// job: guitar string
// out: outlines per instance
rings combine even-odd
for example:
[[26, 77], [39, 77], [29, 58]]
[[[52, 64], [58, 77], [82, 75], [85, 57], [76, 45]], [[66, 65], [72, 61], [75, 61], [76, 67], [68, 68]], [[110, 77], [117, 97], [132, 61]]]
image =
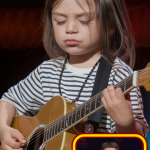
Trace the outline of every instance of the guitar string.
[[[56, 124], [56, 122], [59, 122], [59, 120], [56, 121], [56, 122], [53, 123], [51, 123], [51, 126], [54, 127], [54, 125]], [[62, 119], [64, 119], [64, 116], [62, 116]], [[61, 131], [61, 132], [63, 132]], [[68, 114], [69, 115], [69, 114]], [[66, 115], [67, 116], [67, 115]], [[80, 120], [80, 119], [79, 120]], [[54, 125], [53, 124], [54, 124]], [[48, 129], [49, 130], [49, 129]], [[57, 134], [58, 134], [58, 133]]]
[[[137, 75], [144, 74], [145, 74], [149, 72], [150, 70], [150, 68], [147, 68], [143, 71], [139, 71], [141, 72]], [[143, 77], [139, 77], [139, 79], [137, 80], [146, 79], [147, 78], [148, 80], [149, 76], [145, 76]]]
[[[62, 120], [65, 121], [65, 119], [64, 118], [71, 117], [67, 115], [72, 115], [75, 112], [82, 108], [82, 107], [80, 108], [78, 107], [79, 108], [72, 111], [72, 114], [67, 113], [65, 116], [61, 116], [60, 119], [58, 119], [48, 125], [49, 125], [51, 124], [51, 126], [50, 127], [47, 125], [48, 128], [47, 130], [44, 130], [44, 132], [52, 128], [60, 121], [62, 121]], [[130, 78], [127, 79], [126, 82], [131, 79]], [[81, 106], [82, 104], [78, 106]], [[92, 101], [90, 103], [92, 103]], [[118, 86], [119, 86], [119, 83]], [[124, 82], [123, 83], [124, 84]], [[121, 86], [121, 84], [120, 85]], [[60, 119], [62, 119], [60, 120]], [[65, 128], [65, 126], [64, 127]], [[149, 68], [148, 68], [149, 69]], [[129, 76], [128, 77], [129, 77]], [[132, 76], [131, 76], [132, 77]], [[122, 80], [123, 81], [123, 80]], [[100, 93], [101, 94], [101, 93]], [[99, 98], [99, 97], [98, 97]], [[91, 100], [91, 99], [90, 99]], [[94, 99], [95, 100], [95, 99]], [[82, 113], [82, 112], [81, 112]], [[80, 119], [79, 120], [80, 120]], [[63, 122], [64, 123], [64, 122]], [[62, 132], [62, 131], [61, 131]], [[37, 133], [38, 133], [38, 132]], [[58, 134], [58, 133], [57, 133]]]
[[[53, 123], [50, 123], [53, 128], [54, 125], [51, 124], [55, 124], [58, 123], [60, 119], [57, 120], [54, 122]], [[66, 118], [71, 116], [67, 116], [67, 115], [70, 115], [69, 113], [68, 114], [66, 114]], [[61, 119], [64, 119], [64, 116], [61, 117]], [[75, 110], [75, 111], [78, 111], [78, 110]], [[147, 69], [149, 69], [148, 67]], [[139, 72], [138, 74], [140, 74]], [[73, 111], [72, 113], [74, 113]], [[80, 106], [82, 106], [80, 105]], [[142, 70], [141, 71], [142, 71]], [[139, 71], [140, 72], [140, 71]], [[129, 78], [130, 79], [130, 78]], [[62, 121], [62, 120], [61, 121]], [[48, 125], [47, 125], [48, 126]], [[49, 130], [49, 129], [48, 130]]]
[[[64, 120], [64, 117], [70, 117], [68, 115], [70, 115], [70, 112], [64, 116], [61, 116], [58, 120], [54, 120], [55, 121], [47, 125], [48, 128], [48, 125], [50, 125], [51, 124], [51, 127], [54, 127], [55, 124], [60, 121]], [[72, 111], [72, 114], [71, 115], [75, 112], [78, 111], [80, 109], [79, 107], [78, 108]], [[99, 95], [101, 96], [102, 93], [100, 92], [99, 95], [96, 95], [98, 99], [99, 98]], [[92, 103], [92, 101], [90, 102], [90, 101], [87, 101], [87, 105], [89, 103], [89, 104]], [[126, 80], [126, 82], [130, 79], [128, 75], [128, 80]], [[93, 96], [94, 100], [96, 99]], [[39, 131], [36, 133], [41, 132]], [[120, 84], [120, 86], [123, 84]], [[80, 106], [83, 104], [79, 105]], [[117, 84], [119, 86], [119, 84]], [[85, 106], [83, 108], [86, 107]], [[48, 131], [49, 129], [47, 129]], [[132, 77], [132, 74], [131, 77]], [[43, 129], [42, 130], [43, 131]], [[123, 80], [122, 80], [123, 81]], [[116, 86], [117, 87], [117, 86]], [[91, 100], [91, 99], [90, 99]], [[81, 107], [82, 108], [82, 107]]]
[[139, 74], [144, 72], [148, 72], [150, 69], [150, 67], [137, 71], [139, 72]]
[[[82, 108], [78, 107], [75, 109], [71, 111], [71, 115], [70, 112], [68, 113], [64, 116], [62, 116], [58, 119], [52, 122], [45, 127], [48, 129], [44, 130], [44, 132], [47, 131], [52, 128], [55, 127], [58, 122], [61, 123], [59, 122], [65, 121], [64, 118], [66, 118], [71, 117], [72, 113], [73, 115], [75, 111], [76, 112], [83, 108], [85, 108], [85, 105], [84, 107], [80, 107]], [[87, 103], [87, 105], [93, 102], [95, 102], [90, 100], [95, 100], [95, 98], [94, 97], [100, 98], [102, 98], [98, 96], [102, 96], [102, 92], [101, 92], [97, 95], [96, 95], [92, 98], [84, 103], [88, 102]], [[132, 80], [132, 75], [134, 74], [131, 75], [126, 78], [129, 78], [125, 81], [128, 82], [131, 78]], [[117, 83], [116, 88], [123, 85], [124, 83], [125, 82], [121, 83], [120, 85], [118, 84]], [[40, 132], [39, 130], [37, 133], [38, 133], [38, 137], [40, 134], [38, 132]], [[34, 140], [32, 138], [32, 140], [30, 142]], [[124, 81], [123, 79], [121, 82]], [[62, 129], [61, 133], [63, 131]], [[57, 132], [56, 136], [58, 134]], [[83, 104], [79, 105], [80, 106]], [[49, 125], [51, 126], [48, 126]], [[65, 129], [65, 126], [64, 127]], [[42, 130], [43, 132], [43, 129]]]
[[[58, 134], [59, 133], [55, 134], [54, 135], [54, 136]], [[63, 132], [63, 131], [64, 130], [60, 131]], [[63, 117], [63, 119], [64, 119], [64, 118]], [[79, 118], [79, 120], [80, 120], [80, 119]], [[63, 121], [63, 123], [64, 123], [64, 122]], [[46, 138], [46, 140], [47, 140], [47, 139]], [[29, 143], [29, 145], [30, 145], [30, 144]]]
[[143, 71], [139, 74], [137, 75], [143, 75], [149, 72], [150, 70], [144, 72]]
[[[47, 126], [51, 124], [54, 124], [54, 122], [59, 122], [59, 119], [63, 119], [64, 119], [62, 115], [60, 118], [58, 118], [58, 120], [55, 120], [47, 125]], [[138, 71], [138, 72], [143, 71], [141, 70], [145, 70], [143, 69]], [[71, 115], [74, 113], [73, 111]], [[145, 68], [148, 69], [150, 68]], [[83, 104], [79, 105], [80, 106]], [[126, 81], [128, 81], [127, 79]], [[39, 130], [38, 132], [40, 132]], [[129, 79], [130, 81], [130, 78]], [[96, 96], [97, 96], [97, 95], [96, 94]], [[67, 115], [67, 114], [66, 113], [66, 115]], [[63, 120], [60, 120], [61, 121]]]
[[[145, 78], [147, 76], [144, 75], [144, 76], [138, 78], [142, 79], [140, 78]], [[142, 73], [144, 74], [148, 73], [146, 72]], [[150, 77], [150, 74], [149, 75]]]
[[150, 76], [150, 75], [148, 76], [141, 77], [137, 80], [145, 79], [148, 79]]
[[142, 72], [141, 71], [150, 69], [150, 67], [146, 68], [145, 68], [138, 71], [138, 72]]

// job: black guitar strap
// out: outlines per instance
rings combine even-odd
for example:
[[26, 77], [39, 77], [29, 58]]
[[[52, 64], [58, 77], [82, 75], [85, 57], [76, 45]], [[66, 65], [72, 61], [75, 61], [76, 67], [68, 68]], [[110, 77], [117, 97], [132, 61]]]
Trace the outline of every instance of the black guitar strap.
[[[98, 68], [97, 73], [95, 80], [94, 86], [93, 89], [92, 94], [91, 98], [92, 97], [98, 93], [102, 91], [106, 88], [107, 88], [109, 77], [112, 67], [106, 60], [107, 60], [106, 54], [104, 54], [103, 57], [101, 57], [100, 63]], [[98, 110], [94, 113], [89, 116], [88, 118], [88, 122], [91, 122], [94, 126], [94, 130], [95, 132], [98, 126], [100, 122], [101, 124], [102, 115], [103, 117], [104, 107]], [[102, 101], [101, 104], [102, 106]], [[105, 60], [104, 58], [105, 56]]]

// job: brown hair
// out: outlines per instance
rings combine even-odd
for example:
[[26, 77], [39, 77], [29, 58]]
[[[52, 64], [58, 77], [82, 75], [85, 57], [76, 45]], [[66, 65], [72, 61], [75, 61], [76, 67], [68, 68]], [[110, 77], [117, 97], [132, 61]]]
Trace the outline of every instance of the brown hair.
[[[129, 28], [130, 23], [126, 8], [123, 0], [94, 0], [94, 1], [96, 5], [96, 15], [97, 19], [100, 23], [100, 30], [101, 54], [105, 52], [108, 58], [108, 60], [112, 65], [113, 63], [113, 58], [118, 56], [121, 60], [125, 62], [132, 68], [134, 67], [135, 60], [135, 56], [134, 39], [130, 29]], [[60, 56], [66, 56], [66, 52], [65, 52], [60, 48], [56, 42], [54, 35], [54, 32], [52, 22], [52, 11], [54, 7], [58, 6], [61, 2], [63, 0], [46, 0], [46, 1], [43, 18], [44, 24], [44, 29], [43, 40], [44, 46], [50, 58], [55, 59]], [[90, 9], [89, 0], [86, 0], [87, 3]], [[76, 0], [79, 5], [81, 0]]]
[[116, 150], [119, 150], [119, 147], [117, 143], [113, 142], [105, 142], [107, 143], [103, 143], [101, 150], [104, 150], [106, 148], [116, 148]]

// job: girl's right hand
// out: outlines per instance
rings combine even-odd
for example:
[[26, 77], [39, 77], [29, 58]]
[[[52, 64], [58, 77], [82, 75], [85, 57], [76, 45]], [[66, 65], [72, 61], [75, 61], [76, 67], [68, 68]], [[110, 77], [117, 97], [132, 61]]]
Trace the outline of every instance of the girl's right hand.
[[[12, 128], [8, 126], [4, 126], [6, 127], [0, 128], [2, 129], [1, 132], [1, 150], [22, 150], [24, 149], [20, 148], [22, 144], [25, 144], [26, 142], [23, 135], [17, 130]], [[16, 142], [17, 139], [19, 142]]]

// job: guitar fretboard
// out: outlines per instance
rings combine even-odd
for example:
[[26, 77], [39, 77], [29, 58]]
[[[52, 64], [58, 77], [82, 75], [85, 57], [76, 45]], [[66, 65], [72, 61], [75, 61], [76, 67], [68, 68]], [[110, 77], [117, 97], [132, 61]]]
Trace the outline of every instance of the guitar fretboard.
[[[99, 92], [98, 94], [94, 96], [84, 103], [80, 105], [75, 109], [71, 111], [65, 115], [59, 118], [59, 119], [47, 126], [45, 128], [43, 132], [44, 132], [44, 137], [43, 142], [47, 142], [49, 140], [67, 129], [68, 129], [75, 125], [86, 117], [95, 112], [95, 110], [96, 110], [100, 109], [102, 104], [101, 103], [101, 97], [103, 96], [102, 92]], [[129, 88], [130, 90], [133, 85], [133, 74], [132, 74], [114, 86], [116, 88], [121, 88], [124, 93], [127, 93]]]

